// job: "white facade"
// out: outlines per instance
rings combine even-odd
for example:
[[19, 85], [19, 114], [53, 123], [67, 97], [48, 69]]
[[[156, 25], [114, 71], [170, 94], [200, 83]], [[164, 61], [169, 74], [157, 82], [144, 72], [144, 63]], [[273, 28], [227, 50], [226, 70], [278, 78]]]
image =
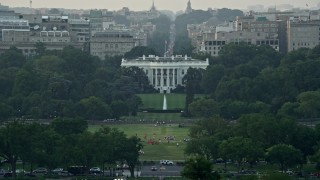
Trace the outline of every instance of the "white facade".
[[147, 56], [140, 57], [136, 59], [122, 59], [121, 67], [131, 67], [135, 66], [143, 69], [147, 76], [151, 85], [157, 90], [161, 93], [169, 93], [179, 85], [182, 85], [182, 78], [186, 75], [187, 71], [190, 67], [200, 69], [198, 68], [205, 69], [209, 64], [208, 58], [206, 61], [194, 59], [190, 57], [184, 56], [160, 57], [152, 55], [145, 57]]

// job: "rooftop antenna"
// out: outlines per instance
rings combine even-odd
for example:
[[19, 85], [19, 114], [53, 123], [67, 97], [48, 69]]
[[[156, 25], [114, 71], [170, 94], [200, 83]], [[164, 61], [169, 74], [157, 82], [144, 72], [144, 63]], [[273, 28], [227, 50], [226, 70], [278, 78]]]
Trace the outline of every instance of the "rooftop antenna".
[[29, 1], [30, 5], [30, 14], [32, 14], [32, 0]]

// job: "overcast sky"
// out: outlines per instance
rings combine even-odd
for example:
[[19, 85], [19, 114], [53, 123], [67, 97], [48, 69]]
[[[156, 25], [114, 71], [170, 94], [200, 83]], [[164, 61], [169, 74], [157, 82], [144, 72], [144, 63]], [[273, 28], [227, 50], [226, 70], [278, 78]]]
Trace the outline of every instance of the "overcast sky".
[[[153, 0], [32, 0], [32, 7], [37, 8], [45, 7], [48, 8], [56, 8], [79, 9], [101, 9], [118, 10], [124, 7], [128, 7], [132, 10], [146, 10], [150, 8]], [[296, 7], [306, 7], [306, 3], [309, 7], [313, 7], [317, 6], [320, 1], [318, 0], [191, 0], [192, 8], [195, 9], [221, 8], [225, 7], [235, 9], [246, 9], [250, 5], [256, 5], [258, 4], [263, 5], [266, 7], [278, 5], [283, 4], [290, 4]], [[170, 10], [174, 11], [185, 10], [186, 6], [188, 0], [155, 0], [155, 5], [158, 10]], [[29, 7], [29, 0], [0, 0], [0, 3], [12, 7]]]

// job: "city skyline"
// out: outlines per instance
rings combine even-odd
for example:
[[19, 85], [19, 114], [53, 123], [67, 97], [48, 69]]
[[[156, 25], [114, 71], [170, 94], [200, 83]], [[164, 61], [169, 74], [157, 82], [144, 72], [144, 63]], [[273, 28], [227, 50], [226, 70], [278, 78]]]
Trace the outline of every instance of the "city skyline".
[[[32, 8], [55, 8], [78, 9], [101, 9], [118, 10], [123, 7], [127, 7], [131, 10], [148, 10], [152, 6], [153, 0], [92, 0], [88, 1], [78, 0], [70, 0], [67, 2], [63, 0], [32, 0]], [[264, 0], [243, 0], [240, 2], [236, 0], [225, 0], [222, 2], [219, 0], [191, 0], [193, 10], [194, 9], [222, 8], [241, 9], [247, 9], [248, 6], [263, 5], [264, 8], [271, 7], [276, 7], [277, 5], [288, 4], [292, 5], [294, 7], [302, 7], [307, 8], [319, 6], [319, 0], [308, 0], [304, 1], [298, 0], [268, 0], [267, 2]], [[185, 10], [188, 0], [154, 0], [155, 5], [158, 10], [167, 10], [176, 11]], [[0, 0], [0, 4], [12, 7], [30, 7], [30, 0]]]

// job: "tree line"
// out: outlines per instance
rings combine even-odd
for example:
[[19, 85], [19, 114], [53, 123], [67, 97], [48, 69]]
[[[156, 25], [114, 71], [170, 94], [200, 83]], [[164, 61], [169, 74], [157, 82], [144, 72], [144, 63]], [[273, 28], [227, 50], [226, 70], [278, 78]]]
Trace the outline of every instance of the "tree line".
[[[52, 119], [56, 117], [82, 117], [88, 120], [101, 120], [111, 118], [118, 118], [125, 115], [134, 115], [138, 112], [138, 107], [142, 104], [141, 100], [136, 94], [153, 90], [141, 68], [121, 68], [120, 66], [122, 57], [118, 56], [112, 57], [107, 57], [104, 61], [78, 49], [71, 47], [67, 47], [60, 51], [47, 51], [44, 44], [39, 43], [36, 47], [37, 55], [31, 58], [25, 57], [19, 49], [12, 47], [0, 56], [0, 116], [1, 120], [6, 120], [11, 118], [36, 119]], [[139, 52], [139, 47], [132, 51]]]
[[[239, 119], [243, 114], [258, 113], [269, 113], [281, 117], [289, 117], [302, 120], [307, 119], [319, 118], [320, 112], [318, 107], [319, 91], [320, 85], [319, 81], [320, 75], [317, 69], [320, 67], [320, 47], [319, 45], [312, 49], [306, 49], [302, 48], [284, 55], [267, 46], [257, 46], [244, 44], [238, 45], [231, 44], [223, 47], [219, 56], [214, 58], [211, 57], [210, 64], [205, 71], [193, 69], [188, 70], [192, 75], [187, 74], [188, 77], [195, 76], [198, 83], [197, 87], [193, 93], [205, 93], [208, 97], [190, 101], [188, 110], [195, 116], [202, 117], [208, 117], [216, 115], [226, 119], [233, 120]], [[189, 79], [192, 85], [195, 79]], [[202, 54], [203, 58], [208, 57]]]
[[75, 118], [56, 118], [50, 125], [32, 124], [15, 121], [8, 124], [0, 128], [0, 158], [9, 164], [14, 177], [16, 176], [17, 161], [22, 160], [24, 169], [27, 164], [31, 171], [36, 167], [45, 167], [51, 170], [58, 167], [62, 167], [66, 169], [70, 166], [82, 166], [86, 168], [86, 173], [88, 173], [90, 167], [97, 166], [103, 167], [103, 170], [108, 170], [113, 171], [117, 165], [125, 163], [128, 165], [132, 177], [134, 177], [134, 169], [138, 163], [139, 155], [139, 151], [143, 148], [140, 139], [135, 136], [128, 137], [122, 132], [108, 127], [104, 127], [94, 132], [89, 132], [87, 121]]
[[[192, 127], [190, 132], [191, 140], [184, 152], [198, 157], [187, 162], [187, 168], [183, 173], [186, 177], [199, 176], [213, 177], [213, 173], [201, 174], [190, 167], [196, 166], [197, 162], [212, 162], [219, 158], [223, 158], [227, 169], [227, 160], [236, 163], [239, 171], [246, 165], [253, 167], [259, 161], [266, 161], [271, 164], [277, 164], [280, 170], [284, 171], [288, 168], [299, 166], [301, 171], [302, 165], [310, 161], [317, 164], [316, 168], [320, 167], [319, 151], [320, 131], [320, 126], [313, 123], [309, 126], [308, 122], [318, 121], [320, 112], [318, 106], [320, 87], [319, 81], [320, 75], [317, 69], [320, 68], [320, 46], [310, 49], [302, 48], [287, 54], [282, 54], [267, 46], [256, 46], [244, 44], [236, 45], [230, 44], [223, 47], [219, 56], [214, 58], [206, 54], [199, 54], [198, 58], [210, 57], [210, 66], [205, 70], [189, 69], [185, 78], [187, 96], [186, 101], [186, 110], [189, 116], [194, 116], [202, 119]], [[207, 96], [195, 99], [194, 95], [202, 92]]]

